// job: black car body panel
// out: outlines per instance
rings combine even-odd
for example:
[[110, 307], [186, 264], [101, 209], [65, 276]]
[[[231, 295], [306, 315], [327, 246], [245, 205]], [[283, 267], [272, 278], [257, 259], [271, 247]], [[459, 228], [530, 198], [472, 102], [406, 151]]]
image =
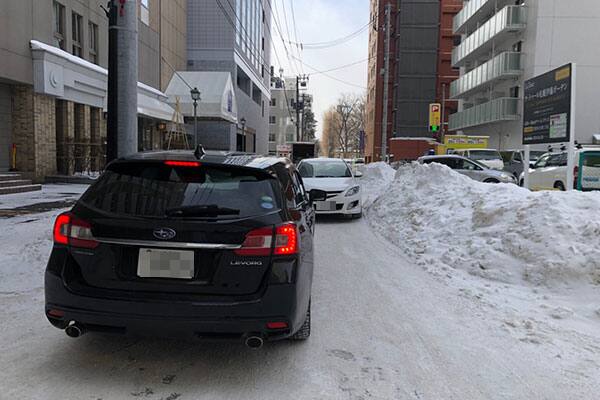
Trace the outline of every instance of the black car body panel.
[[[75, 222], [67, 228], [72, 236], [80, 223], [90, 246], [77, 244], [76, 239], [61, 243], [56, 238], [45, 275], [46, 315], [53, 325], [61, 329], [75, 322], [88, 330], [157, 336], [190, 336], [236, 338], [254, 334], [270, 339], [286, 338], [294, 334], [304, 322], [310, 302], [314, 253], [313, 248], [314, 214], [311, 202], [293, 165], [285, 159], [268, 158], [245, 154], [209, 153], [197, 160], [190, 151], [167, 151], [140, 154], [111, 163], [101, 178], [88, 189], [66, 217]], [[184, 255], [193, 259], [189, 277], [176, 277], [140, 274], [142, 252], [160, 252], [159, 257]], [[248, 237], [263, 231], [261, 253], [256, 255]], [[268, 322], [286, 322], [285, 328], [268, 329]], [[296, 251], [291, 250], [290, 240], [297, 240]], [[280, 229], [288, 229], [289, 236], [280, 236]]]

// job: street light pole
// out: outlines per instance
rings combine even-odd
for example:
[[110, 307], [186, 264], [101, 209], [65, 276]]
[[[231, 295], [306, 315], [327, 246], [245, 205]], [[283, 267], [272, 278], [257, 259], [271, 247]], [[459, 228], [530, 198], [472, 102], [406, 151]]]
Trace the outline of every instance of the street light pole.
[[199, 141], [198, 137], [197, 112], [197, 104], [198, 102], [201, 98], [201, 94], [197, 87], [194, 87], [190, 92], [192, 100], [193, 100], [194, 114], [194, 148], [198, 147]]

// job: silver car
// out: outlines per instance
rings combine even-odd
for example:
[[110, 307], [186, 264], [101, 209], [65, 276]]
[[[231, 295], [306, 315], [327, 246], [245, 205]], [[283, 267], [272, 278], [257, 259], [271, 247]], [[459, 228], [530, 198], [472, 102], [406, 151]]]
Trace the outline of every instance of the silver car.
[[481, 182], [490, 183], [517, 183], [516, 179], [512, 174], [489, 168], [481, 163], [461, 156], [453, 155], [444, 155], [440, 156], [426, 156], [419, 158], [419, 162], [423, 164], [439, 163], [447, 166], [452, 169], [473, 179]]

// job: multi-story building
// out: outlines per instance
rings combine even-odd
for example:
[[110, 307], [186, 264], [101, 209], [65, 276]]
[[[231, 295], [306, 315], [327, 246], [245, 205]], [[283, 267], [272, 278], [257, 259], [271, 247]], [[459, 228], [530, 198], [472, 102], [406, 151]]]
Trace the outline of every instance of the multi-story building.
[[597, 28], [600, 23], [600, 2], [591, 0], [574, 2], [569, 0], [471, 0], [464, 2], [464, 7], [454, 19], [454, 33], [462, 35], [462, 42], [453, 50], [452, 61], [454, 67], [460, 68], [460, 78], [451, 84], [451, 97], [460, 101], [459, 111], [450, 117], [450, 128], [453, 132], [490, 136], [490, 146], [499, 149], [520, 148], [522, 144], [522, 118], [524, 81], [568, 63], [577, 63], [577, 84], [576, 139], [581, 143], [591, 143], [593, 135], [600, 132], [600, 123], [595, 108], [589, 105], [596, 103], [600, 66], [600, 53], [593, 50], [600, 45]]
[[[304, 123], [303, 112], [300, 113], [300, 137], [297, 139], [296, 113], [295, 108], [297, 91], [296, 88], [297, 81], [295, 77], [284, 78], [276, 77], [271, 80], [271, 96], [269, 118], [269, 154], [285, 153], [289, 143], [299, 141], [303, 141], [303, 135]], [[311, 109], [312, 105], [312, 96], [304, 91], [301, 84], [300, 102], [302, 111]]]
[[[205, 147], [217, 149], [254, 151], [267, 154], [269, 134], [270, 71], [270, 48], [271, 10], [269, 1], [255, 0], [216, 0], [214, 1], [188, 1], [188, 31], [187, 48], [188, 56], [187, 71], [218, 71], [228, 73], [235, 89], [234, 95], [227, 94], [236, 105], [231, 106], [229, 114], [234, 116], [233, 120], [227, 117], [213, 119], [201, 118], [199, 126], [199, 137]], [[211, 90], [206, 84], [211, 83], [198, 81], [199, 85]], [[189, 118], [189, 113], [183, 113]]]
[[[102, 8], [107, 5], [105, 0], [22, 0], [0, 0], [0, 71], [0, 171], [11, 167], [12, 151], [16, 150], [16, 169], [27, 177], [40, 182], [50, 175], [98, 170], [103, 167], [105, 159], [107, 75], [108, 53], [108, 19]], [[163, 140], [161, 125], [172, 118], [173, 110], [167, 103], [167, 97], [160, 90], [172, 71], [163, 60], [176, 66], [184, 66], [185, 54], [185, 23], [186, 0], [138, 0], [139, 31], [138, 140], [140, 149], [161, 148]], [[169, 47], [172, 53], [161, 56], [161, 48]]]
[[[381, 160], [382, 147], [382, 134], [384, 101], [383, 97], [384, 85], [384, 78], [383, 74], [385, 62], [385, 25], [386, 21], [385, 8], [389, 4], [391, 8], [390, 20], [393, 25], [397, 11], [397, 1], [387, 0], [370, 0], [370, 21], [368, 74], [367, 85], [367, 97], [365, 117], [365, 157], [368, 162]], [[394, 82], [391, 72], [388, 86], [387, 119], [386, 126], [387, 138], [391, 136], [392, 132], [393, 96]], [[395, 71], [395, 60], [396, 40], [393, 28], [390, 34], [390, 71]]]
[[[383, 97], [384, 85], [385, 39], [385, 9], [389, 3], [391, 14], [390, 51], [390, 71], [386, 135], [388, 139], [395, 137], [433, 137], [428, 125], [429, 112], [429, 104], [444, 101], [444, 90], [448, 95], [450, 82], [458, 76], [458, 70], [453, 68], [450, 63], [450, 56], [454, 41], [452, 30], [452, 17], [460, 10], [461, 0], [429, 0], [425, 1], [407, 0], [371, 0], [372, 28], [370, 38], [366, 130], [366, 150], [365, 154], [367, 161], [376, 161], [381, 159], [381, 147], [384, 101]], [[444, 119], [456, 109], [456, 103], [449, 101], [444, 106], [445, 114]]]

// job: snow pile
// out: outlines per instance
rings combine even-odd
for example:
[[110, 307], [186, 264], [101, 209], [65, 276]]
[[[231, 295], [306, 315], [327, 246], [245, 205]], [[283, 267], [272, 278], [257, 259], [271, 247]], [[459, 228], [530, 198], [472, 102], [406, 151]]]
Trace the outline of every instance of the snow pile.
[[474, 181], [439, 164], [423, 165], [414, 163], [400, 168], [391, 184], [377, 192], [382, 193], [368, 209], [368, 217], [374, 229], [417, 260], [418, 264], [452, 277], [452, 269], [463, 269], [474, 275], [502, 282], [553, 286], [568, 285], [576, 281], [585, 281], [600, 285], [600, 193], [560, 192], [532, 192], [511, 184], [490, 185]]
[[362, 192], [362, 201], [364, 207], [368, 207], [383, 191], [393, 181], [396, 171], [386, 163], [382, 162], [377, 162], [364, 165], [360, 169], [363, 175], [360, 179], [360, 183]]

